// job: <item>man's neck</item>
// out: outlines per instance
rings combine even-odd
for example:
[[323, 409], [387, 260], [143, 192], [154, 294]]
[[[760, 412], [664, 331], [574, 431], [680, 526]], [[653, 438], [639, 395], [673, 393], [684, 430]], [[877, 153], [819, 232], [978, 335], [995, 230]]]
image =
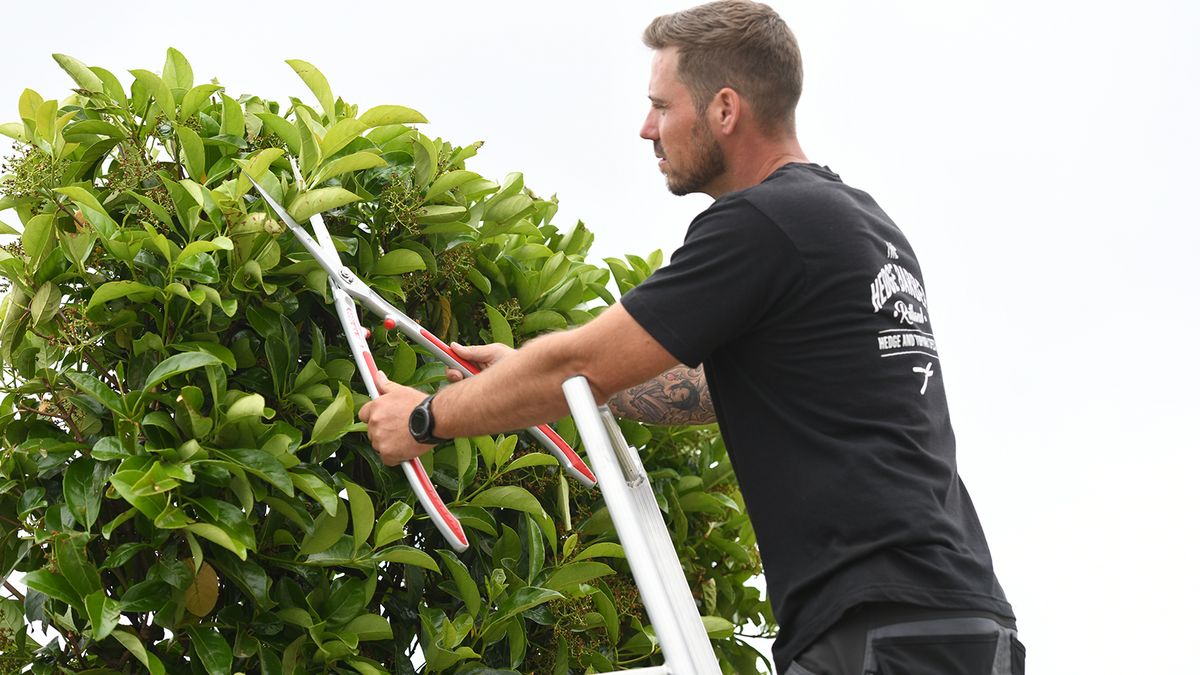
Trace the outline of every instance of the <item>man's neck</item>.
[[759, 143], [744, 145], [735, 150], [726, 149], [727, 170], [723, 175], [706, 187], [703, 191], [715, 199], [727, 193], [751, 187], [760, 183], [780, 167], [793, 162], [805, 163], [809, 161], [795, 137], [782, 140], [770, 140], [764, 139]]

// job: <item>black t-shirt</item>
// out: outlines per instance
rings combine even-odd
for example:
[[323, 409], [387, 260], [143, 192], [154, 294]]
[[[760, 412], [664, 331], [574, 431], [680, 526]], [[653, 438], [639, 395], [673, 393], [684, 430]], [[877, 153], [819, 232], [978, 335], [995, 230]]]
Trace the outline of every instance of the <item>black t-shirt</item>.
[[623, 307], [673, 355], [689, 367], [703, 363], [720, 427], [758, 539], [771, 605], [781, 628], [773, 649], [779, 672], [848, 609], [863, 602], [892, 601], [937, 608], [980, 609], [1011, 617], [1013, 613], [995, 576], [983, 530], [956, 467], [955, 444], [921, 271], [907, 239], [868, 194], [844, 184], [836, 174], [811, 164], [786, 164], [757, 186], [722, 196], [694, 220], [671, 262], [621, 299]]

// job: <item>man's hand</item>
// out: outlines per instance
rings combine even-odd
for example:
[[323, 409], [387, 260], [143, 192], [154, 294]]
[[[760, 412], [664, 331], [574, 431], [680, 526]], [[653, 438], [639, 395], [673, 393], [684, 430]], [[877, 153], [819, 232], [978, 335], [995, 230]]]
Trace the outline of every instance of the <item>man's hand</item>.
[[[485, 370], [495, 364], [515, 351], [513, 348], [501, 343], [494, 343], [476, 346], [464, 346], [453, 342], [451, 347], [457, 355], [475, 365], [481, 370]], [[446, 368], [446, 377], [451, 383], [463, 380], [465, 376], [458, 370], [454, 368]]]
[[359, 418], [368, 425], [368, 438], [386, 466], [396, 466], [404, 461], [414, 459], [432, 449], [432, 445], [419, 444], [413, 437], [408, 426], [409, 417], [413, 409], [423, 401], [427, 395], [419, 390], [391, 382], [382, 371], [376, 371], [375, 382], [380, 394], [379, 398], [369, 402], [360, 409]]

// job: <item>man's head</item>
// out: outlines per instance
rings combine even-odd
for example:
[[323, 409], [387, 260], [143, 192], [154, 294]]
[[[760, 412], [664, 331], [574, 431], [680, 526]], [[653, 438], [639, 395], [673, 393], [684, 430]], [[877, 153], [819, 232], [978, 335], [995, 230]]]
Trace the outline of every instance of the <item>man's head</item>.
[[709, 112], [714, 101], [724, 101], [737, 108], [743, 125], [755, 125], [759, 133], [768, 138], [794, 138], [794, 116], [802, 85], [802, 65], [795, 37], [777, 14], [766, 5], [751, 2], [724, 0], [656, 18], [645, 30], [642, 41], [656, 51], [650, 86], [652, 109], [641, 132], [643, 137], [653, 141], [671, 191], [679, 195], [703, 190], [726, 171], [726, 156], [713, 132]]

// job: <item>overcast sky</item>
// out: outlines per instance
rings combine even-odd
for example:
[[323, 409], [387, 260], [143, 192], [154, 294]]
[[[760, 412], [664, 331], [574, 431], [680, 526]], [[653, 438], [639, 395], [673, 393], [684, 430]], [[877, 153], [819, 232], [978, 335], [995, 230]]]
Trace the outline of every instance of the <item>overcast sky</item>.
[[[909, 0], [893, 2], [776, 2], [776, 7], [797, 33], [805, 59], [806, 81], [798, 116], [800, 140], [810, 158], [871, 193], [907, 234], [922, 262], [958, 439], [960, 467], [992, 545], [997, 571], [1017, 612], [1031, 674], [1192, 672], [1200, 595], [1196, 425], [1200, 368], [1193, 256], [1200, 250], [1195, 159], [1200, 149], [1200, 4], [1180, 0], [1066, 2], [1061, 0]], [[431, 120], [426, 132], [463, 144], [480, 139], [488, 143], [470, 168], [495, 178], [519, 169], [535, 192], [560, 196], [560, 227], [582, 218], [597, 234], [594, 263], [606, 256], [674, 249], [708, 198], [667, 194], [649, 144], [636, 136], [644, 115], [649, 56], [638, 36], [649, 19], [689, 3], [451, 2], [421, 3], [115, 2], [8, 3], [0, 52], [0, 121], [16, 120], [18, 94], [28, 85], [48, 98], [61, 97], [72, 84], [49, 56], [59, 51], [122, 74], [133, 68], [160, 70], [166, 47], [175, 46], [191, 59], [198, 81], [217, 76], [232, 94], [308, 95], [284, 60], [302, 57], [324, 70], [336, 94], [365, 107], [392, 102], [420, 109]]]

